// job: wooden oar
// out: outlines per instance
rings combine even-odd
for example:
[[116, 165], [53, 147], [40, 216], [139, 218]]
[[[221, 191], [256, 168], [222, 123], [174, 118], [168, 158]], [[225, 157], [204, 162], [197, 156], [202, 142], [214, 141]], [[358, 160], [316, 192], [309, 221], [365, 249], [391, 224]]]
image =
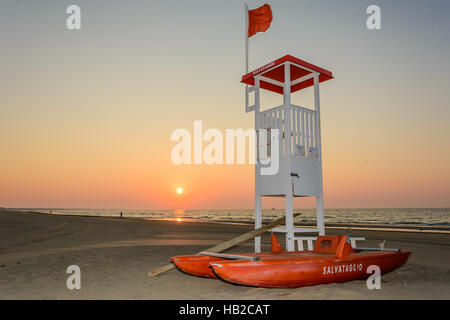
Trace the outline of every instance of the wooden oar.
[[199, 255], [203, 255], [208, 256], [215, 257], [232, 260], [247, 260], [251, 261], [256, 262], [260, 261], [260, 257], [251, 256], [247, 256], [231, 254], [218, 253], [204, 252], [200, 252]]
[[[285, 217], [276, 220], [263, 227], [256, 229], [227, 241], [215, 246], [205, 250], [206, 251], [212, 253], [219, 253], [237, 245], [251, 239], [256, 237], [269, 230], [281, 224], [285, 223]], [[170, 264], [159, 268], [152, 271], [148, 274], [150, 277], [158, 275], [171, 270], [175, 268], [175, 264]], [[294, 219], [302, 213], [294, 213]]]

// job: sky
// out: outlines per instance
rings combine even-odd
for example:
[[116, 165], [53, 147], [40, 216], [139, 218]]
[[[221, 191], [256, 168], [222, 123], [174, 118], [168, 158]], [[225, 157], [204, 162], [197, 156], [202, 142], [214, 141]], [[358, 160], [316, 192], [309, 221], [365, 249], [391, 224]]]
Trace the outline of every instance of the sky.
[[[174, 165], [171, 160], [171, 150], [177, 144], [170, 139], [173, 130], [184, 128], [192, 131], [194, 120], [202, 120], [204, 128], [233, 129], [254, 127], [254, 113], [245, 113], [243, 85], [239, 81], [244, 72], [244, 2], [236, 0], [146, 1], [56, 1], [21, 1], [3, 0], [0, 6], [0, 207], [171, 209], [221, 209], [254, 208], [254, 170], [252, 165]], [[407, 207], [450, 207], [450, 36], [449, 1], [383, 0], [271, 0], [274, 21], [268, 31], [250, 38], [250, 69], [254, 69], [288, 53], [331, 71], [336, 78], [321, 84], [322, 139], [325, 207], [330, 208]], [[71, 3], [81, 7], [81, 30], [68, 30], [66, 9]], [[366, 9], [371, 3], [381, 7], [381, 30], [368, 30]], [[311, 105], [311, 89], [294, 94], [293, 103]], [[263, 93], [262, 104], [267, 107], [278, 105], [279, 96]], [[283, 207], [283, 199], [263, 200], [264, 208]], [[295, 207], [310, 207], [315, 204], [309, 199], [295, 199]], [[263, 5], [264, 1], [248, 0], [249, 9]], [[180, 186], [185, 191], [180, 195], [175, 192]]]

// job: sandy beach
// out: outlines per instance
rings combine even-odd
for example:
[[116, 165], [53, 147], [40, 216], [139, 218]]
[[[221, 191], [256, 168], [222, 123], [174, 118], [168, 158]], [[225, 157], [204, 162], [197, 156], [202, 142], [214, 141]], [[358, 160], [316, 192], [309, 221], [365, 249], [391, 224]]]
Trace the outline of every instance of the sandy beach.
[[[367, 238], [364, 246], [377, 247], [379, 242], [386, 239], [386, 247], [408, 249], [414, 252], [404, 267], [382, 277], [382, 290], [368, 290], [365, 281], [357, 281], [293, 289], [266, 289], [232, 285], [218, 280], [198, 278], [173, 270], [156, 277], [149, 277], [148, 272], [169, 263], [170, 256], [195, 253], [251, 230], [251, 226], [196, 222], [185, 222], [70, 216], [8, 211], [0, 211], [0, 299], [450, 299], [450, 235], [439, 233], [354, 230], [351, 236]], [[66, 268], [70, 265], [78, 265], [81, 270], [81, 290], [68, 290], [66, 286]], [[253, 243], [249, 241], [234, 248], [230, 252], [251, 252]], [[270, 246], [268, 234], [263, 239], [264, 250], [268, 250]], [[327, 234], [342, 234], [342, 231], [329, 229]]]

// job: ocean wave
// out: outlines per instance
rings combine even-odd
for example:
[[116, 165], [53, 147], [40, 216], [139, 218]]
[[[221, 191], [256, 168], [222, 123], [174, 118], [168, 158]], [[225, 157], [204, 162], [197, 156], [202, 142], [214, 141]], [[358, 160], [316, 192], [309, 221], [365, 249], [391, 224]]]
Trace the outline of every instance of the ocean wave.
[[[390, 208], [383, 209], [377, 208], [375, 209], [327, 209], [325, 212], [325, 224], [354, 225], [354, 224], [377, 225], [401, 226], [420, 227], [445, 227], [450, 226], [450, 208], [398, 208], [394, 209]], [[233, 210], [144, 210], [108, 209], [64, 209], [36, 208], [35, 211], [57, 214], [97, 216], [118, 217], [122, 211], [123, 217], [159, 219], [184, 219], [206, 221], [254, 222], [254, 213], [253, 209]], [[314, 224], [316, 220], [316, 215], [315, 210], [309, 209], [295, 209], [295, 212], [300, 212], [303, 214], [296, 219], [296, 223]], [[263, 212], [263, 221], [268, 222], [283, 216], [285, 211], [278, 209], [265, 209]]]

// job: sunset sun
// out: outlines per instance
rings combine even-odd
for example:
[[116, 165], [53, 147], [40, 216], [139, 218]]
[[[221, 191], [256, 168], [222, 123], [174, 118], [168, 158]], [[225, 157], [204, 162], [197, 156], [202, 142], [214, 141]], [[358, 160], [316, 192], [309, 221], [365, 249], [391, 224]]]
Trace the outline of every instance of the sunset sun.
[[183, 192], [183, 188], [180, 187], [176, 189], [176, 193], [178, 194], [182, 194]]

